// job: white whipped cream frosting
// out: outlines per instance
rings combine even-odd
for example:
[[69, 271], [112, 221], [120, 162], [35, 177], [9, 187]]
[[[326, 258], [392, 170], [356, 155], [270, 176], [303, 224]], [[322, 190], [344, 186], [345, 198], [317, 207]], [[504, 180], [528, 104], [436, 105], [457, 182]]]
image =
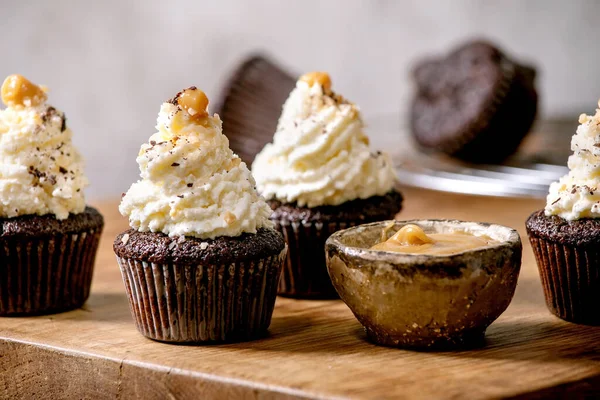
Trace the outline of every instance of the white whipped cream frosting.
[[583, 218], [600, 218], [600, 108], [593, 117], [583, 114], [579, 118], [579, 125], [576, 132], [571, 141], [571, 149], [573, 153], [568, 160], [569, 173], [550, 185], [545, 212], [546, 216], [556, 215], [568, 220], [575, 220]]
[[257, 155], [252, 167], [259, 192], [268, 199], [275, 199], [288, 203], [296, 203], [300, 206], [314, 207], [324, 205], [337, 205], [355, 199], [363, 199], [378, 195], [384, 195], [392, 190], [396, 182], [396, 178], [389, 156], [384, 153], [370, 151], [369, 141], [363, 130], [364, 126], [357, 106], [331, 92], [325, 93], [324, 88], [317, 83], [311, 85], [300, 79], [284, 105], [273, 142], [269, 144]]
[[128, 217], [131, 227], [140, 231], [161, 232], [170, 236], [186, 236], [209, 239], [221, 236], [238, 236], [245, 232], [256, 233], [257, 228], [273, 226], [269, 220], [271, 209], [255, 190], [255, 182], [248, 168], [230, 148], [228, 139], [222, 132], [222, 123], [218, 115], [203, 117], [200, 124], [184, 109], [167, 101], [162, 105], [157, 121], [157, 133], [151, 136], [148, 143], [143, 144], [137, 159], [141, 173], [141, 180], [133, 184], [122, 200], [119, 209], [122, 214]]
[[83, 190], [89, 183], [84, 173], [84, 165], [82, 157], [72, 143], [72, 131], [67, 127], [65, 114], [47, 104], [43, 103], [35, 107], [19, 105], [10, 106], [0, 111], [0, 216], [5, 218], [26, 215], [39, 215], [54, 214], [57, 219], [67, 219], [70, 213], [75, 214], [83, 212], [85, 208], [85, 200]]

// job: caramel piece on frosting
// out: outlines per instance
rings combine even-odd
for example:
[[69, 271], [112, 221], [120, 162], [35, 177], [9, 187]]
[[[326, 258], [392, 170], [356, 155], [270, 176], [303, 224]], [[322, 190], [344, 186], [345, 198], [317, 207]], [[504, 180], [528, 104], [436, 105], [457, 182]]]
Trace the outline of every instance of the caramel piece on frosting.
[[241, 161], [241, 159], [240, 158], [236, 156], [231, 159], [228, 166], [226, 168], [227, 171], [229, 171], [234, 168], [235, 168], [240, 165]]
[[232, 213], [230, 211], [226, 211], [224, 215], [224, 219], [227, 224], [229, 225], [233, 224], [236, 220], [236, 216]]
[[313, 72], [302, 75], [299, 79], [309, 84], [309, 86], [313, 86], [314, 84], [318, 84], [322, 86], [325, 91], [330, 91], [332, 84], [331, 79], [329, 74], [325, 72]]
[[206, 95], [202, 90], [198, 89], [194, 86], [190, 87], [190, 88], [183, 90], [177, 99], [177, 103], [181, 108], [186, 110], [192, 117], [201, 118], [206, 117], [208, 114], [207, 109], [209, 101]]
[[47, 97], [45, 92], [42, 87], [36, 85], [21, 75], [15, 74], [7, 77], [1, 87], [1, 95], [3, 103], [8, 106], [28, 106], [35, 107], [45, 102]]

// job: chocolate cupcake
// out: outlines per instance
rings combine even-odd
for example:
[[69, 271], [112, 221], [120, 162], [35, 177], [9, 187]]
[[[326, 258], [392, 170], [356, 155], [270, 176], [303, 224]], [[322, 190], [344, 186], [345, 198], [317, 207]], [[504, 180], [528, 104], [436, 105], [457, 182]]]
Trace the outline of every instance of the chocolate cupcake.
[[140, 167], [142, 179], [133, 185], [123, 197], [120, 207], [121, 214], [129, 217], [131, 229], [117, 236], [113, 247], [119, 263], [136, 326], [144, 336], [161, 341], [182, 343], [245, 340], [263, 335], [269, 326], [275, 302], [277, 285], [286, 251], [285, 242], [269, 221], [270, 209], [254, 188], [255, 182], [246, 165], [230, 149], [218, 115], [211, 116], [206, 112], [208, 100], [202, 91], [192, 86], [162, 105], [157, 124], [158, 131], [141, 148], [137, 161]]
[[0, 257], [3, 261], [0, 265], [0, 315], [5, 316], [55, 313], [80, 307], [89, 296], [95, 256], [103, 226], [103, 218], [94, 208], [86, 207], [83, 190], [89, 183], [83, 172], [83, 160], [72, 142], [72, 133], [66, 123], [65, 114], [46, 104], [46, 89], [36, 85], [19, 75], [10, 75], [4, 82], [1, 89], [2, 100], [7, 107], [0, 111], [0, 155], [2, 174], [0, 181]]
[[571, 142], [573, 152], [568, 161], [570, 172], [559, 180], [551, 185], [545, 209], [533, 213], [526, 222], [527, 230], [540, 272], [547, 304], [551, 312], [561, 318], [571, 322], [595, 325], [600, 325], [600, 312], [596, 306], [600, 301], [600, 194], [600, 116], [600, 108], [593, 117], [582, 114], [579, 119], [580, 125]]
[[279, 294], [292, 297], [315, 298], [333, 298], [338, 296], [328, 276], [325, 261], [324, 245], [328, 237], [337, 230], [363, 223], [393, 218], [400, 211], [402, 197], [395, 187], [395, 175], [389, 157], [386, 153], [371, 151], [358, 108], [353, 104], [331, 90], [331, 81], [329, 75], [317, 72], [302, 76], [284, 105], [273, 142], [269, 144], [257, 155], [252, 167], [259, 192], [266, 197], [274, 212], [271, 218], [288, 243], [289, 250], [279, 289]]
[[534, 85], [535, 71], [532, 67], [516, 63], [491, 44], [479, 41], [464, 44], [445, 57], [423, 61], [415, 69], [413, 74], [417, 88], [412, 104], [410, 121], [412, 134], [418, 144], [425, 149], [436, 150], [470, 162], [498, 162], [513, 154], [532, 126], [537, 110], [537, 93]]

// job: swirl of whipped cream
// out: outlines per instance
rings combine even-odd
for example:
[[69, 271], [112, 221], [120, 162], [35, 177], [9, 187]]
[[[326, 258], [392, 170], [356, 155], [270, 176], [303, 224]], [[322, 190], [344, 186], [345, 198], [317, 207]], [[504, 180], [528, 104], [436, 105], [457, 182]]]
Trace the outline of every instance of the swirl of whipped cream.
[[[2, 99], [9, 106], [0, 112], [0, 217], [7, 218], [25, 215], [39, 215], [54, 214], [57, 219], [66, 219], [69, 215], [83, 212], [85, 208], [85, 200], [83, 190], [88, 184], [81, 155], [72, 144], [72, 131], [67, 127], [65, 114], [53, 107], [46, 104], [46, 97], [43, 91], [21, 76], [14, 75], [7, 78], [2, 87]], [[36, 89], [41, 95], [35, 99], [23, 97], [19, 90]], [[12, 82], [19, 82], [19, 87], [10, 93], [7, 88]]]
[[329, 90], [330, 82], [328, 75], [323, 82], [306, 78], [314, 73], [300, 78], [284, 105], [273, 143], [269, 144], [257, 155], [252, 167], [259, 192], [268, 199], [275, 199], [288, 203], [296, 203], [300, 206], [314, 207], [324, 205], [337, 205], [355, 199], [363, 199], [378, 195], [384, 195], [393, 189], [396, 179], [389, 156], [380, 152], [371, 152], [368, 137], [364, 134], [362, 121], [357, 107]]
[[593, 117], [583, 114], [579, 118], [579, 125], [575, 134], [572, 138], [571, 145], [572, 154], [568, 160], [569, 173], [550, 185], [545, 212], [546, 216], [557, 215], [567, 220], [575, 220], [583, 218], [600, 218], [600, 108]]
[[262, 197], [256, 192], [255, 182], [246, 165], [229, 147], [229, 141], [222, 131], [222, 123], [218, 115], [210, 116], [204, 112], [184, 107], [176, 100], [188, 91], [197, 89], [191, 88], [178, 94], [176, 98], [162, 105], [157, 121], [157, 133], [151, 136], [148, 143], [143, 144], [137, 158], [142, 179], [132, 185], [122, 199], [119, 209], [124, 216], [128, 216], [131, 227], [140, 231], [161, 232], [170, 236], [189, 236], [204, 239], [212, 239], [219, 236], [238, 236], [245, 232], [256, 233], [257, 228], [273, 226], [269, 220], [271, 210]]

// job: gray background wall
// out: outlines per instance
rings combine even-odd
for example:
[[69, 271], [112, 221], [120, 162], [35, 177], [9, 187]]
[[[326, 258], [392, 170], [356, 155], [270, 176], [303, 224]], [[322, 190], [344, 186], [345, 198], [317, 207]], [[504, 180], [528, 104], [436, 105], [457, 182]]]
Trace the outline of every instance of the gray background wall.
[[194, 84], [202, 88], [214, 99], [229, 71], [244, 55], [253, 50], [265, 50], [294, 71], [327, 70], [332, 74], [336, 90], [359, 104], [368, 119], [380, 114], [395, 114], [405, 110], [412, 89], [409, 79], [410, 64], [420, 55], [444, 50], [466, 37], [481, 35], [494, 40], [516, 57], [529, 60], [538, 66], [543, 116], [552, 116], [592, 111], [600, 95], [600, 54], [598, 50], [600, 1], [469, 1], [313, 0], [291, 1], [244, 0], [214, 1], [116, 0], [94, 1], [58, 0], [18, 1], [0, 0], [0, 77], [16, 72], [50, 86], [50, 102], [66, 112], [75, 135], [75, 141], [86, 157], [88, 174], [92, 183], [86, 194], [95, 199], [115, 196], [126, 190], [138, 175], [135, 158], [140, 144], [154, 132], [155, 119], [161, 103], [182, 88]]

